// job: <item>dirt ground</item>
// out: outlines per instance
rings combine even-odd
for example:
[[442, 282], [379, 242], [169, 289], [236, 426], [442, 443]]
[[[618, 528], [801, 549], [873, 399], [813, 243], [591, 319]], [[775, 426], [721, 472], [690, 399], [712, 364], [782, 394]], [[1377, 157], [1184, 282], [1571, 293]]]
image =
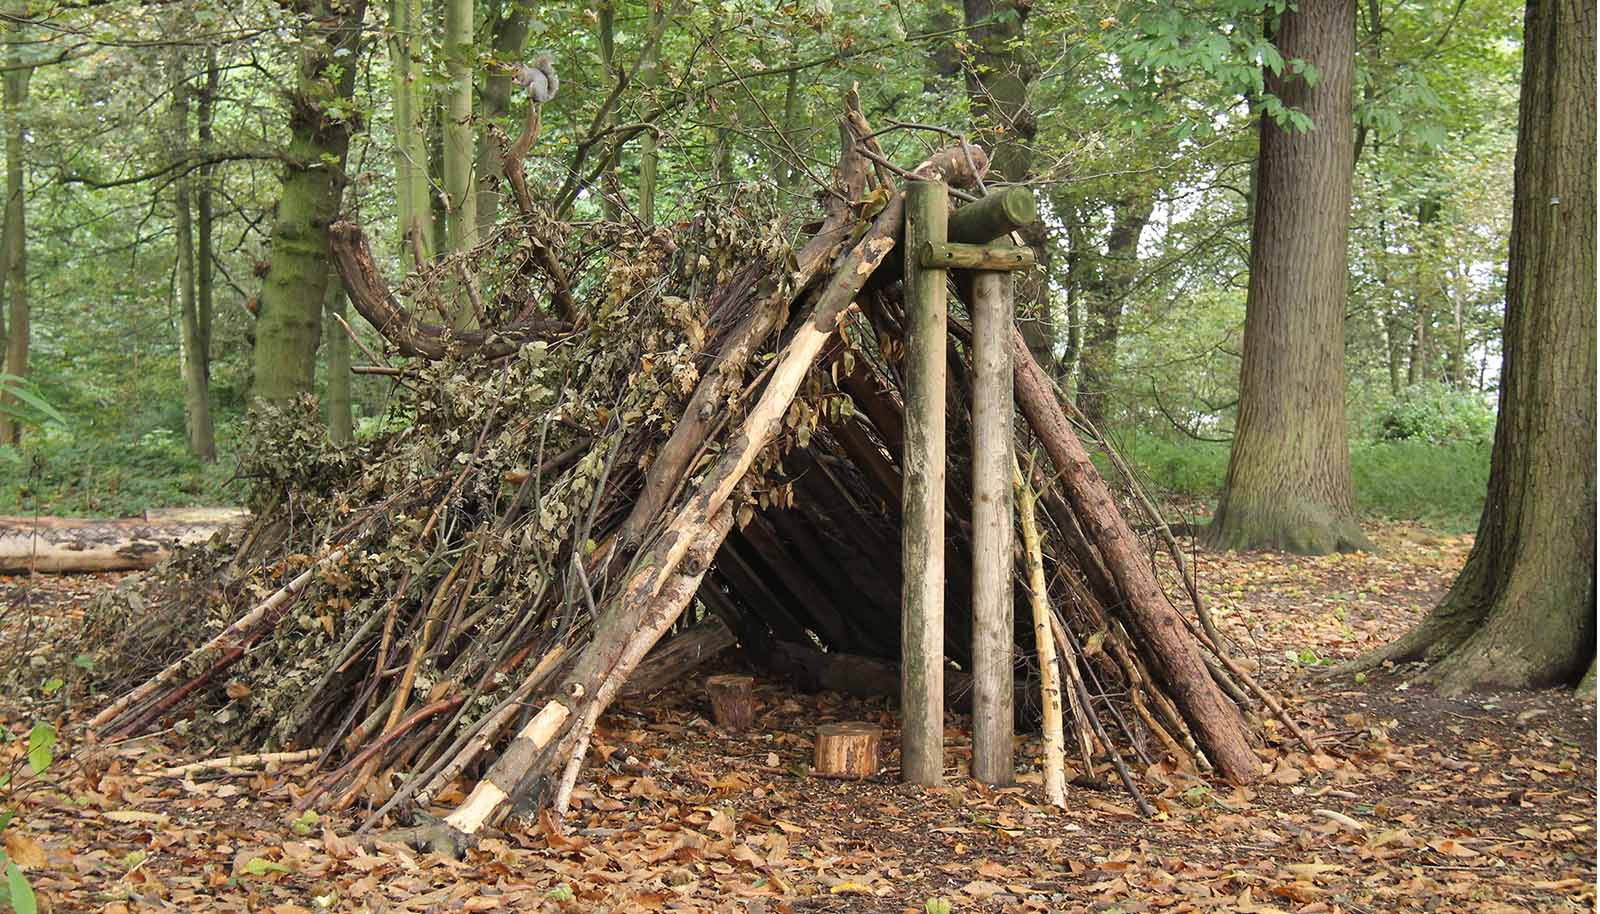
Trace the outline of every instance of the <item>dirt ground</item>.
[[[1471, 543], [1400, 524], [1375, 528], [1381, 553], [1313, 558], [1197, 554], [1204, 592], [1225, 631], [1318, 742], [1308, 753], [1266, 720], [1275, 744], [1261, 751], [1268, 775], [1254, 788], [1234, 788], [1155, 765], [1135, 771], [1158, 816], [1144, 820], [1105, 765], [1070, 788], [1066, 812], [1043, 806], [1036, 736], [1020, 745], [1021, 786], [992, 792], [965, 778], [969, 721], [952, 715], [947, 726], [948, 787], [930, 790], [899, 785], [894, 751], [882, 776], [862, 783], [808, 778], [812, 734], [820, 721], [863, 718], [884, 724], [886, 749], [896, 744], [889, 704], [796, 693], [762, 681], [755, 728], [737, 735], [713, 727], [698, 677], [657, 696], [616, 707], [602, 722], [564, 835], [544, 821], [517, 821], [456, 862], [381, 842], [365, 850], [353, 839], [354, 815], [298, 815], [289, 809], [313, 770], [222, 770], [181, 779], [158, 772], [189, 757], [170, 732], [105, 748], [81, 743], [80, 703], [65, 710], [58, 759], [41, 779], [20, 775], [0, 796], [18, 814], [5, 839], [48, 911], [349, 912], [455, 911], [984, 912], [1562, 912], [1595, 910], [1596, 797], [1595, 706], [1559, 692], [1442, 697], [1395, 669], [1354, 681], [1317, 679], [1326, 666], [1398, 635], [1441, 596]], [[0, 579], [0, 626], [47, 639], [111, 576]], [[0, 760], [19, 773], [35, 715], [63, 716], [60, 698], [11, 695], [2, 701], [10, 740]], [[740, 666], [733, 657], [704, 675]]]

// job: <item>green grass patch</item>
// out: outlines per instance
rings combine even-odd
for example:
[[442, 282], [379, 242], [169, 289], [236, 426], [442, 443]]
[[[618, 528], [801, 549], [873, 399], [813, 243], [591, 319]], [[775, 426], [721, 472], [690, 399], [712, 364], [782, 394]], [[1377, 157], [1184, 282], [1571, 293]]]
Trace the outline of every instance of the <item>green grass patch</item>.
[[21, 448], [0, 448], [0, 514], [44, 514], [66, 516], [132, 516], [148, 508], [207, 506], [239, 503], [243, 496], [240, 485], [226, 486], [233, 473], [232, 441], [219, 440], [219, 461], [207, 466], [188, 454], [184, 440], [167, 429], [157, 429], [138, 437], [76, 435], [59, 431], [28, 429]]
[[[1486, 493], [1491, 448], [1486, 440], [1460, 440], [1435, 443], [1421, 440], [1392, 441], [1358, 441], [1351, 444], [1351, 463], [1358, 505], [1366, 516], [1422, 522], [1450, 534], [1475, 530]], [[1204, 499], [1213, 505], [1225, 478], [1229, 453], [1229, 444], [1173, 439], [1141, 432], [1119, 435], [1118, 446], [1130, 465], [1154, 494], [1165, 499]], [[1096, 459], [1103, 473], [1109, 468], [1101, 458]]]

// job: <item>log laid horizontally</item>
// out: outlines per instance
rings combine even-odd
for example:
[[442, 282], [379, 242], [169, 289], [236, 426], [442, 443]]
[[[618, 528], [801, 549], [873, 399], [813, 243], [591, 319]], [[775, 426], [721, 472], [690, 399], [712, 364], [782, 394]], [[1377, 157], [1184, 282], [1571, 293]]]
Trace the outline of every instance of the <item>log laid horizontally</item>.
[[171, 555], [174, 548], [205, 543], [220, 530], [249, 518], [243, 508], [152, 509], [144, 517], [111, 519], [10, 516], [0, 516], [0, 574], [34, 573], [69, 573], [140, 570], [152, 568]]

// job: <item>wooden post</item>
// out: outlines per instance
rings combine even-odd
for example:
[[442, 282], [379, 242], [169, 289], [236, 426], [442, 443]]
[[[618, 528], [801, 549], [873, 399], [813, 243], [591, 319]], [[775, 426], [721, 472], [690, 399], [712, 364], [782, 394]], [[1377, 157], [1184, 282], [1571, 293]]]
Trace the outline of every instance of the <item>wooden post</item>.
[[1014, 417], [1010, 339], [1014, 307], [1010, 272], [978, 271], [973, 275], [972, 322], [973, 330], [972, 481], [973, 571], [973, 744], [972, 775], [979, 782], [996, 786], [1011, 786], [1015, 777], [1012, 740], [1014, 729], [1013, 686], [1013, 518], [1012, 479]]
[[[901, 701], [902, 721], [902, 777], [906, 782], [927, 785], [941, 784], [943, 769], [944, 508], [947, 291], [945, 270], [924, 268], [915, 254], [904, 256], [907, 321], [905, 457], [903, 496], [903, 550]], [[905, 212], [905, 251], [916, 252], [925, 243], [944, 244], [948, 211], [947, 189], [942, 182], [913, 181], [908, 185]]]

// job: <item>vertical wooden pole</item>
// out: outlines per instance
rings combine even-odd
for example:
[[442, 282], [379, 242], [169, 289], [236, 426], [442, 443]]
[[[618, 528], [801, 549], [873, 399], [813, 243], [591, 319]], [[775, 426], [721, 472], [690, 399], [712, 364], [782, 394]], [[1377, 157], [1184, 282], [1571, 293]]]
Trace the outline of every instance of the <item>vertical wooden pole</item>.
[[903, 493], [903, 565], [901, 699], [902, 721], [902, 777], [909, 783], [936, 785], [942, 781], [943, 755], [944, 520], [947, 291], [945, 269], [923, 269], [915, 253], [925, 242], [945, 243], [948, 211], [947, 189], [942, 182], [913, 181], [908, 185], [905, 215], [905, 292], [907, 316], [905, 470]]
[[981, 783], [1009, 787], [1014, 781], [1013, 746], [1013, 515], [1012, 478], [1014, 417], [1010, 336], [1013, 323], [1013, 284], [1010, 272], [978, 271], [973, 274], [972, 322], [973, 330], [973, 422], [972, 445], [973, 499], [973, 744], [972, 775]]

